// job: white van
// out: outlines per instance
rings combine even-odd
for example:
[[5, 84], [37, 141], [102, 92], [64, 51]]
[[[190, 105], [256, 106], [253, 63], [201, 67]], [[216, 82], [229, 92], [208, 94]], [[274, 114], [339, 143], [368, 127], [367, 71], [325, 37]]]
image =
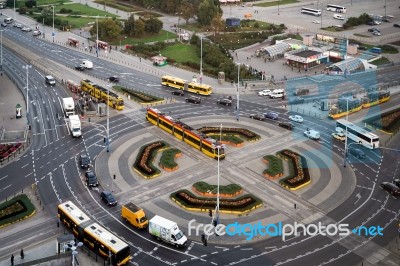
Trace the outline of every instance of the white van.
[[82, 61], [81, 65], [83, 66], [87, 69], [92, 69], [93, 67], [93, 63], [91, 61], [87, 60], [82, 60]]
[[271, 100], [272, 99], [279, 98], [283, 98], [285, 95], [285, 91], [282, 89], [276, 89], [272, 91], [270, 95]]
[[7, 17], [9, 18], [5, 18], [4, 21], [5, 23], [9, 24], [13, 22], [13, 18]]
[[344, 20], [344, 17], [342, 15], [338, 14], [334, 14], [333, 17], [334, 18], [340, 20]]

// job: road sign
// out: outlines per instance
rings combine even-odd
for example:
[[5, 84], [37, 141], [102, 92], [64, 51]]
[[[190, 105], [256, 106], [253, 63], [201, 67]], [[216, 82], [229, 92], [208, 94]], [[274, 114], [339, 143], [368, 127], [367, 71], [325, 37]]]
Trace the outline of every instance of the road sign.
[[52, 35], [53, 38], [55, 36], [55, 32], [53, 32]]

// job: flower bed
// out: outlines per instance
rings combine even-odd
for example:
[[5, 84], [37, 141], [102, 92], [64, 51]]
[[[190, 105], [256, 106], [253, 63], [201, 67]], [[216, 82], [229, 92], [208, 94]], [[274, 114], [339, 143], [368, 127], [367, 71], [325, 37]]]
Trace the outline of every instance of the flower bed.
[[[190, 210], [199, 211], [203, 211], [207, 212], [214, 209], [216, 205], [217, 199], [213, 198], [212, 199], [205, 197], [198, 197], [186, 189], [183, 189], [178, 191], [171, 194], [170, 196], [172, 200], [184, 208]], [[221, 212], [232, 213], [245, 213], [255, 209], [262, 206], [262, 201], [253, 195], [247, 194], [234, 199], [220, 199], [219, 204], [219, 208]]]
[[[244, 138], [248, 141], [255, 141], [261, 139], [260, 135], [257, 134], [247, 129], [241, 128], [229, 128], [223, 127], [222, 130], [223, 136], [224, 134], [239, 135]], [[205, 134], [210, 134], [215, 133], [213, 134], [218, 134], [222, 131], [220, 127], [203, 127], [196, 130]]]
[[162, 149], [163, 148], [168, 147], [168, 144], [162, 141], [157, 141], [152, 143], [142, 146], [136, 158], [134, 165], [133, 164], [134, 169], [138, 171], [143, 177], [148, 178], [153, 178], [157, 176], [161, 173], [159, 169], [155, 167], [152, 163], [158, 150]]
[[142, 103], [150, 103], [162, 101], [165, 99], [155, 96], [139, 91], [131, 89], [128, 89], [124, 87], [118, 86], [112, 86], [117, 90], [119, 90], [130, 95], [130, 96], [134, 98], [134, 100], [139, 102]]
[[0, 228], [11, 224], [16, 222], [30, 217], [35, 214], [35, 209], [34, 205], [30, 202], [29, 198], [24, 194], [15, 197], [7, 201], [0, 204]]
[[279, 181], [282, 186], [291, 190], [295, 190], [300, 188], [310, 183], [311, 180], [306, 159], [302, 156], [290, 150], [286, 149], [277, 153], [277, 156], [283, 158], [289, 162], [289, 169], [290, 175], [284, 178]]
[[240, 138], [234, 135], [230, 135], [224, 134], [221, 136], [218, 134], [208, 134], [208, 136], [218, 141], [221, 140], [220, 142], [224, 144], [228, 144], [233, 146], [240, 147], [244, 145], [244, 141]]
[[268, 164], [268, 168], [263, 171], [263, 175], [268, 178], [270, 179], [274, 179], [279, 178], [283, 176], [283, 166], [282, 159], [279, 158], [273, 155], [267, 155], [263, 157], [263, 161]]
[[178, 169], [178, 165], [175, 161], [175, 158], [179, 157], [183, 154], [182, 153], [179, 149], [174, 148], [171, 148], [164, 150], [161, 156], [159, 164], [163, 169], [169, 171], [173, 171]]
[[[217, 185], [211, 185], [206, 182], [202, 181], [193, 184], [192, 188], [196, 193], [202, 195], [200, 196], [211, 197], [209, 196], [216, 197], [217, 195]], [[231, 184], [224, 186], [220, 186], [220, 197], [233, 197], [237, 196], [243, 192], [243, 190], [241, 186], [237, 184]]]

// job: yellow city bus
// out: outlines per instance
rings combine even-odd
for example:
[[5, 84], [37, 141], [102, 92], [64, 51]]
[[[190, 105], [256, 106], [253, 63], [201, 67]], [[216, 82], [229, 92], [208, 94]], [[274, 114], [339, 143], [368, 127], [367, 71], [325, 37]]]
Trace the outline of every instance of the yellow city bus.
[[130, 253], [130, 249], [128, 245], [120, 239], [93, 221], [74, 204], [70, 201], [67, 201], [58, 205], [58, 215], [59, 221], [63, 223], [75, 236], [77, 240], [84, 243], [89, 248], [104, 258], [108, 260], [111, 258], [112, 265], [118, 266], [127, 264], [131, 258]]
[[174, 88], [194, 93], [204, 95], [210, 95], [212, 92], [212, 87], [208, 85], [194, 82], [189, 82], [189, 83], [184, 80], [180, 78], [164, 75], [161, 80], [161, 84], [165, 86]]

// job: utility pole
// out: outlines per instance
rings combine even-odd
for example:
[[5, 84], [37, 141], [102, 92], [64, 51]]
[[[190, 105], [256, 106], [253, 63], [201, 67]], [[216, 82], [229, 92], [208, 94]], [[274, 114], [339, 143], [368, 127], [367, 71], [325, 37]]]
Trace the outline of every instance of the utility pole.
[[29, 121], [28, 115], [29, 111], [29, 78], [28, 80], [29, 76], [29, 68], [33, 67], [31, 65], [27, 65], [22, 67], [25, 69], [26, 69], [26, 91], [27, 89], [26, 96], [26, 103], [27, 117]]

